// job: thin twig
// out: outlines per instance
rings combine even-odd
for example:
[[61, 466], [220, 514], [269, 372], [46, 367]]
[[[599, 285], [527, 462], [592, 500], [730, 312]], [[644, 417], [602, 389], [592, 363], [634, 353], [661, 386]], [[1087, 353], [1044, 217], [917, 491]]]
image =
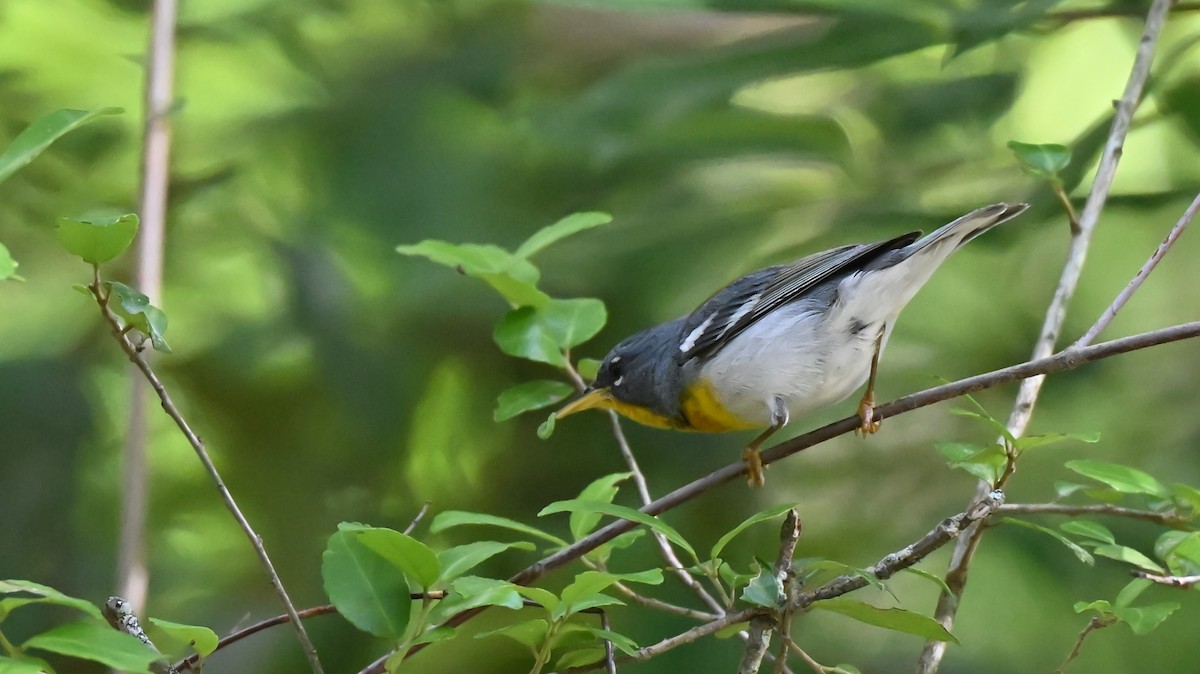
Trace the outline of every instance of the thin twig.
[[1131, 572], [1134, 576], [1148, 580], [1158, 584], [1180, 588], [1190, 588], [1200, 585], [1200, 575], [1180, 576], [1156, 574], [1139, 569], [1132, 569]]
[[249, 540], [266, 572], [270, 582], [290, 618], [314, 674], [324, 674], [315, 648], [306, 632], [294, 606], [275, 569], [262, 541], [240, 509], [212, 460], [199, 436], [194, 432], [173, 401], [162, 382], [140, 352], [121, 331], [121, 324], [109, 307], [101, 282], [99, 268], [95, 267], [93, 284], [90, 289], [95, 298], [103, 316], [119, 344], [130, 360], [142, 373], [157, 395], [165, 412], [176, 424], [195, 452], [216, 488], [222, 501]]
[[721, 613], [710, 613], [674, 604], [641, 594], [630, 588], [623, 583], [614, 583], [613, 587], [634, 602], [647, 607], [682, 617], [703, 621], [711, 620]]
[[1197, 195], [1172, 228], [1165, 238], [1129, 283], [1114, 300], [1097, 321], [1073, 346], [1087, 346], [1106, 328], [1141, 285], [1175, 243], [1200, 209], [1200, 194]]
[[1035, 514], [1042, 514], [1072, 516], [1104, 515], [1144, 521], [1177, 528], [1186, 528], [1192, 519], [1174, 510], [1160, 512], [1136, 509], [1106, 504], [1082, 505], [1070, 505], [1054, 503], [1040, 503], [1038, 504], [1005, 504], [997, 510], [996, 515]]
[[1085, 640], [1093, 631], [1112, 625], [1115, 619], [1105, 619], [1098, 616], [1094, 616], [1080, 633], [1071, 651], [1065, 661], [1056, 669], [1055, 674], [1062, 674], [1070, 664], [1080, 653]]
[[797, 644], [793, 641], [789, 640], [788, 647], [800, 660], [814, 672], [818, 674], [825, 674], [829, 669], [817, 661], [813, 658]]
[[[615, 659], [614, 648], [611, 640], [604, 638], [605, 660], [605, 666], [607, 674], [617, 674]], [[600, 617], [602, 628], [607, 632], [611, 632], [611, 625], [607, 612], [601, 612]]]
[[[770, 645], [771, 633], [778, 623], [776, 616], [768, 614], [756, 617], [751, 623], [745, 652], [739, 666], [738, 674], [756, 674], [759, 669]], [[797, 511], [793, 508], [788, 513], [782, 526], [780, 537], [780, 550], [772, 571], [781, 588], [786, 587], [790, 582], [792, 559], [801, 530], [801, 526]], [[784, 613], [790, 612], [787, 594], [782, 598], [785, 602]], [[786, 650], [784, 656], [776, 661], [779, 666], [786, 665]], [[786, 641], [786, 632], [780, 636]]]
[[[221, 639], [217, 644], [216, 652], [247, 637], [269, 628], [289, 622], [292, 618], [287, 614], [283, 614], [259, 622], [240, 629]], [[297, 611], [298, 618], [304, 619], [317, 616], [337, 613], [337, 608], [330, 604], [313, 607]], [[199, 660], [199, 654], [194, 654], [176, 663], [174, 667], [180, 674], [191, 669]], [[418, 598], [423, 595], [417, 595], [413, 598]]]
[[422, 506], [409, 524], [403, 532], [407, 536], [412, 533], [425, 516], [430, 508], [431, 502], [425, 501]]
[[[1071, 349], [1050, 356], [967, 378], [908, 395], [877, 407], [876, 414], [889, 418], [959, 396], [1032, 376], [1067, 371], [1089, 363], [1132, 351], [1200, 336], [1200, 320], [1129, 336], [1078, 349]], [[580, 557], [639, 525], [624, 519], [609, 523], [569, 546], [550, 555], [527, 567], [510, 578], [512, 583], [526, 585]], [[739, 460], [680, 487], [640, 509], [644, 514], [658, 515], [745, 475], [746, 463]], [[762, 451], [763, 464], [768, 465], [838, 436], [850, 433], [862, 424], [856, 414], [804, 434]], [[447, 621], [448, 626], [459, 626], [485, 609], [466, 610]], [[360, 674], [382, 674], [386, 655], [361, 670]], [[738, 618], [725, 625], [748, 621], [757, 611], [743, 611], [722, 616]]]
[[[1116, 107], [1116, 112], [1088, 197], [1073, 234], [1059, 282], [1034, 348], [1032, 359], [1040, 359], [1054, 352], [1065, 319], [1067, 306], [1077, 287], [1092, 236], [1108, 196], [1123, 149], [1130, 124], [1150, 71], [1156, 45], [1172, 0], [1154, 0], [1147, 17], [1145, 27], [1123, 95]], [[968, 569], [985, 528], [976, 527], [956, 542], [945, 578], [949, 592], [940, 596], [934, 617], [948, 629], [952, 628], [961, 596], [967, 582]], [[1044, 381], [1044, 375], [1025, 379], [1020, 388], [1006, 427], [1014, 437], [1023, 435], [1030, 421]], [[935, 674], [947, 648], [944, 642], [926, 642], [918, 661], [917, 674]], [[976, 488], [975, 498], [980, 498], [991, 486], [981, 481]]]

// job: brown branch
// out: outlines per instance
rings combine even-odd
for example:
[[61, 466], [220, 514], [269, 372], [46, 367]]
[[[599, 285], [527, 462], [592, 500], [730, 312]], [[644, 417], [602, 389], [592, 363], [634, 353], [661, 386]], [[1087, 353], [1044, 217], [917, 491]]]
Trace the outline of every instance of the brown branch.
[[1200, 194], [1197, 195], [1154, 252], [1096, 322], [1073, 346], [1088, 346], [1106, 328], [1141, 285], [1182, 234], [1200, 209]]
[[[959, 396], [1032, 376], [1067, 371], [1098, 360], [1158, 345], [1200, 336], [1200, 320], [1113, 340], [1083, 348], [1064, 351], [1050, 356], [952, 382], [909, 395], [876, 407], [876, 414], [889, 418]], [[576, 559], [638, 525], [628, 520], [616, 520], [583, 538], [527, 567], [510, 578], [512, 583], [526, 585]], [[745, 475], [746, 463], [739, 460], [677, 489], [641, 508], [641, 512], [652, 515], [663, 513]], [[855, 415], [803, 434], [762, 452], [763, 464], [768, 465], [838, 436], [849, 433], [861, 426], [861, 420]], [[460, 625], [484, 610], [480, 608], [463, 612], [446, 621], [449, 626]], [[382, 674], [386, 655], [362, 670], [359, 674]], [[755, 611], [728, 614], [721, 619], [731, 616], [757, 615]], [[748, 621], [748, 616], [724, 625]]]
[[1176, 528], [1186, 528], [1191, 519], [1174, 510], [1160, 512], [1134, 509], [1106, 504], [1084, 505], [1070, 505], [1054, 503], [1042, 503], [1038, 504], [1005, 504], [996, 511], [996, 515], [1041, 514], [1073, 516], [1104, 515], [1150, 522]]
[[[216, 652], [243, 639], [266, 629], [289, 622], [292, 616], [283, 614], [259, 622], [238, 630], [219, 640]], [[301, 619], [337, 613], [337, 609], [332, 604], [313, 607], [297, 611], [297, 616]], [[198, 663], [200, 655], [194, 654], [178, 662], [174, 667], [180, 673], [188, 671]], [[418, 594], [411, 597], [415, 599], [425, 596]]]
[[259, 535], [255, 531], [240, 509], [212, 460], [199, 436], [194, 432], [170, 396], [162, 382], [138, 349], [121, 331], [121, 323], [108, 306], [108, 299], [104, 293], [98, 267], [94, 267], [94, 281], [90, 288], [104, 318], [121, 348], [149, 383], [157, 395], [164, 411], [173, 420], [195, 452], [216, 488], [222, 502], [232, 515], [250, 542], [264, 569], [272, 586], [288, 614], [314, 674], [324, 674], [315, 649], [300, 620], [295, 607], [281, 581]]
[[1148, 580], [1158, 584], [1179, 588], [1192, 588], [1200, 584], [1200, 575], [1182, 576], [1156, 574], [1139, 569], [1132, 569], [1131, 572], [1134, 576]]
[[[738, 674], [756, 674], [761, 666], [770, 644], [770, 634], [779, 621], [774, 615], [767, 614], [758, 616], [752, 620], [747, 640], [747, 647], [738, 669]], [[779, 553], [771, 572], [781, 587], [786, 588], [791, 585], [792, 561], [795, 549], [801, 530], [801, 524], [796, 510], [792, 509], [788, 513], [781, 528]], [[786, 665], [786, 650], [782, 650], [783, 655], [775, 662], [781, 667]], [[785, 596], [784, 614], [790, 613], [790, 598]], [[786, 648], [787, 633], [783, 632], [780, 636]]]
[[1071, 651], [1065, 661], [1055, 670], [1055, 674], [1062, 674], [1070, 664], [1080, 653], [1085, 640], [1094, 631], [1109, 626], [1115, 622], [1115, 618], [1104, 619], [1099, 616], [1094, 616], [1080, 633]]
[[[1171, 0], [1154, 0], [1147, 16], [1145, 26], [1122, 98], [1118, 101], [1112, 125], [1087, 199], [1072, 236], [1060, 280], [1046, 314], [1041, 332], [1035, 344], [1032, 359], [1042, 358], [1054, 352], [1065, 319], [1067, 306], [1077, 287], [1091, 239], [1108, 196], [1123, 149], [1132, 118], [1149, 75], [1157, 42], [1171, 5]], [[966, 586], [969, 567], [984, 531], [984, 527], [976, 527], [956, 542], [945, 578], [950, 592], [940, 595], [934, 617], [948, 629], [952, 629], [961, 596]], [[1007, 426], [1013, 436], [1022, 436], [1028, 426], [1044, 380], [1044, 375], [1026, 379], [1020, 387]], [[944, 642], [929, 641], [924, 647], [918, 661], [917, 674], [935, 674], [947, 648]], [[980, 482], [973, 497], [978, 499], [989, 489], [990, 485]]]
[[630, 588], [626, 585], [618, 582], [612, 586], [633, 601], [648, 608], [654, 609], [682, 617], [703, 621], [711, 620], [721, 613], [714, 614], [674, 604], [641, 594]]

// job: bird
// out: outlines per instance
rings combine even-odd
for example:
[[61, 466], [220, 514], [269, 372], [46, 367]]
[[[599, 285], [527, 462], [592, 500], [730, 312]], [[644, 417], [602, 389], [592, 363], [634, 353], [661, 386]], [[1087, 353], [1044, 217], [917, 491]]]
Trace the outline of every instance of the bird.
[[844, 400], [866, 382], [867, 386], [857, 408], [862, 436], [879, 431], [881, 420], [875, 413], [874, 391], [879, 361], [901, 311], [950, 255], [981, 234], [1020, 215], [1029, 205], [998, 203], [969, 212], [923, 237], [918, 230], [875, 243], [845, 245], [744, 275], [718, 290], [689, 314], [639, 332], [619, 342], [603, 359], [591, 384], [553, 415], [559, 419], [587, 409], [610, 409], [642, 425], [687, 431], [718, 432], [766, 428], [742, 450], [749, 484], [760, 488], [765, 482], [759, 449], [766, 439], [790, 422]]

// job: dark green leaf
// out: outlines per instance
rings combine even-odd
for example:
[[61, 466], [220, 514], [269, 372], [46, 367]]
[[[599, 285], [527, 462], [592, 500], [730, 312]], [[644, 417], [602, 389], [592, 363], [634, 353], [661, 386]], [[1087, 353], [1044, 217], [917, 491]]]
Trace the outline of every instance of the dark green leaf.
[[[606, 475], [596, 479], [581, 491], [578, 500], [611, 503], [618, 491], [620, 483], [633, 475], [629, 472]], [[570, 514], [570, 530], [575, 541], [581, 539], [593, 530], [601, 518], [601, 513], [582, 511], [575, 511]]]
[[499, 636], [508, 637], [528, 647], [531, 651], [535, 652], [545, 640], [548, 632], [548, 623], [542, 619], [533, 619], [497, 629], [480, 633], [474, 637], [478, 639]]
[[899, 608], [884, 609], [850, 599], [836, 598], [814, 602], [811, 607], [841, 614], [867, 624], [895, 631], [917, 635], [929, 640], [957, 643], [957, 639], [939, 623], [931, 618]]
[[585, 626], [587, 630], [600, 640], [606, 640], [612, 643], [616, 649], [627, 655], [633, 655], [639, 648], [638, 644], [626, 636], [612, 631], [590, 626]]
[[1065, 464], [1068, 469], [1103, 483], [1123, 493], [1148, 495], [1167, 499], [1171, 498], [1171, 492], [1153, 477], [1143, 471], [1131, 467], [1113, 463], [1091, 460], [1073, 460]]
[[398, 640], [404, 633], [410, 617], [412, 602], [408, 580], [393, 564], [365, 545], [351, 532], [339, 530], [332, 535], [323, 554], [321, 570], [325, 591], [342, 616], [359, 629], [385, 639]]
[[1093, 554], [1127, 563], [1143, 569], [1154, 571], [1162, 574], [1166, 570], [1139, 551], [1125, 546], [1114, 544], [1104, 544], [1093, 547]]
[[1005, 517], [1001, 520], [1005, 523], [1012, 524], [1028, 528], [1045, 534], [1057, 540], [1073, 552], [1080, 561], [1089, 565], [1094, 565], [1094, 558], [1089, 552], [1062, 534], [1052, 529], [1019, 519]]
[[[151, 617], [147, 621], [156, 628], [158, 632], [165, 634], [168, 638], [193, 649], [202, 657], [206, 657], [215, 651], [219, 642], [219, 638], [215, 632], [208, 627], [182, 624]], [[161, 650], [166, 651], [160, 639], [155, 639], [155, 643]]]
[[79, 257], [91, 264], [102, 264], [116, 257], [126, 250], [133, 240], [137, 231], [139, 220], [136, 214], [129, 213], [121, 215], [71, 218], [63, 217], [57, 220], [56, 236], [61, 245], [70, 253]]
[[19, 169], [29, 164], [53, 142], [67, 133], [104, 115], [111, 115], [123, 112], [122, 108], [107, 107], [92, 111], [64, 109], [57, 110], [36, 120], [20, 133], [0, 156], [0, 182], [4, 181]]
[[66, 595], [51, 587], [34, 582], [25, 580], [12, 579], [0, 581], [0, 594], [15, 594], [20, 593], [36, 595], [33, 597], [13, 597], [0, 600], [0, 621], [4, 620], [12, 610], [20, 606], [32, 604], [49, 604], [69, 607], [82, 612], [98, 621], [103, 620], [100, 610], [90, 602]]
[[528, 551], [535, 549], [532, 544], [525, 542], [504, 543], [492, 541], [477, 541], [443, 550], [436, 555], [441, 568], [441, 575], [438, 584], [453, 580], [457, 578], [493, 556], [514, 548]]
[[530, 536], [548, 541], [558, 546], [567, 546], [566, 541], [536, 528], [514, 520], [493, 515], [460, 511], [446, 511], [435, 516], [430, 527], [431, 533], [437, 533], [455, 527], [467, 525], [478, 525], [498, 527], [515, 531]]
[[1032, 144], [1015, 141], [1009, 141], [1008, 146], [1013, 152], [1023, 172], [1033, 177], [1045, 180], [1054, 180], [1058, 178], [1058, 174], [1070, 163], [1071, 151], [1066, 146], [1055, 144]]
[[521, 383], [506, 390], [499, 395], [494, 413], [494, 420], [498, 422], [506, 420], [528, 411], [539, 409], [563, 400], [572, 393], [573, 388], [564, 382], [551, 380], [539, 380]]
[[12, 256], [8, 249], [2, 244], [0, 244], [0, 280], [5, 280], [9, 279], [18, 280], [24, 280], [16, 272], [18, 264]]
[[371, 527], [360, 524], [343, 522], [338, 527], [339, 531], [349, 534], [393, 565], [409, 579], [423, 589], [431, 589], [441, 576], [441, 567], [436, 553], [423, 543], [407, 535], [391, 529]]
[[604, 647], [586, 647], [568, 651], [562, 654], [557, 661], [556, 668], [561, 670], [588, 665], [598, 662], [605, 657], [606, 652]]
[[23, 644], [22, 648], [33, 648], [101, 663], [106, 666], [127, 672], [149, 672], [149, 665], [159, 658], [158, 654], [145, 646], [136, 638], [108, 627], [92, 623], [76, 623], [56, 627], [30, 638]]
[[1098, 523], [1085, 519], [1077, 519], [1062, 523], [1059, 527], [1065, 532], [1091, 539], [1104, 543], [1115, 543], [1115, 538], [1110, 530], [1106, 527]]
[[741, 596], [742, 600], [753, 605], [774, 609], [780, 606], [785, 600], [783, 587], [771, 569], [763, 568], [746, 586]]
[[568, 216], [559, 221], [540, 230], [519, 246], [515, 253], [517, 258], [527, 258], [560, 240], [579, 232], [609, 223], [613, 219], [609, 214], [597, 212], [580, 212]]
[[789, 504], [769, 507], [749, 517], [731, 530], [720, 537], [710, 550], [710, 559], [716, 559], [729, 543], [749, 527], [761, 522], [770, 520], [783, 515], [795, 507], [795, 504]]
[[594, 512], [632, 521], [644, 525], [661, 534], [687, 552], [695, 559], [695, 549], [672, 527], [658, 518], [627, 507], [598, 501], [585, 501], [576, 499], [553, 502], [537, 513], [539, 517], [561, 512]]

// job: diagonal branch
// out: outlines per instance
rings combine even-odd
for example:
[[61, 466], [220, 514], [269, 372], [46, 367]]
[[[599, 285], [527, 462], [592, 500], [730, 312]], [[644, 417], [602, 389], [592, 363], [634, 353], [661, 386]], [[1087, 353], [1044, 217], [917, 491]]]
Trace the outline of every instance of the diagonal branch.
[[[1032, 359], [1042, 358], [1053, 352], [1058, 341], [1068, 305], [1077, 287], [1090, 242], [1112, 185], [1133, 115], [1149, 75], [1157, 42], [1171, 5], [1171, 0], [1154, 0], [1147, 16], [1145, 27], [1123, 95], [1119, 101], [1110, 132], [1101, 156], [1090, 192], [1079, 219], [1078, 228], [1073, 228], [1071, 241], [1058, 286], [1047, 311], [1041, 332], [1035, 344]], [[969, 566], [984, 530], [981, 526], [975, 528], [956, 542], [945, 579], [950, 592], [941, 594], [934, 617], [948, 629], [952, 628], [961, 596], [966, 584]], [[1012, 436], [1022, 436], [1028, 426], [1044, 380], [1044, 375], [1024, 380], [1018, 393], [1007, 426]], [[927, 642], [918, 661], [918, 674], [934, 674], [938, 669], [946, 648], [945, 642]], [[991, 486], [980, 481], [973, 498], [980, 498]]]

